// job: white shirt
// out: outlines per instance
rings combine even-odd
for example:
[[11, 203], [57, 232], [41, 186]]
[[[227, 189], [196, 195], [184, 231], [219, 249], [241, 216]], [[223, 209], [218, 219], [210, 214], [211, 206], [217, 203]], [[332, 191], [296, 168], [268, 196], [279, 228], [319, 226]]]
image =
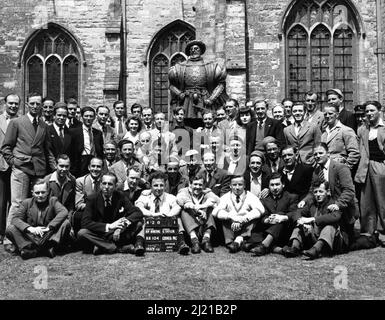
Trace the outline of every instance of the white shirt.
[[92, 133], [92, 128], [90, 128], [90, 129], [83, 124], [82, 126], [83, 130], [84, 142], [84, 151], [83, 149], [82, 155], [90, 155], [91, 153], [92, 148], [91, 147], [91, 142], [89, 130], [91, 130], [91, 135]]
[[258, 197], [261, 191], [262, 187], [261, 188], [262, 178], [262, 174], [261, 174], [256, 178], [258, 179], [254, 179], [253, 175], [250, 172], [250, 192], [253, 194]]
[[294, 124], [294, 131], [297, 137], [299, 133], [302, 126], [302, 123], [298, 124], [297, 123], [296, 121]]
[[39, 122], [39, 117], [36, 117], [34, 118], [28, 111], [27, 115], [33, 125], [33, 120], [36, 118], [37, 122]]
[[383, 121], [380, 117], [378, 124], [374, 127], [370, 126], [369, 129], [369, 140], [373, 140], [377, 138], [378, 131], [378, 127], [381, 126], [385, 126]]
[[156, 196], [149, 190], [145, 190], [141, 195], [135, 202], [135, 206], [146, 209], [147, 212], [143, 211], [144, 216], [157, 216], [161, 214], [166, 214], [170, 212], [172, 208], [179, 207], [176, 201], [176, 197], [174, 195], [164, 192], [160, 198], [159, 209], [159, 213], [155, 213], [155, 200]]
[[337, 121], [334, 127], [330, 129], [328, 125], [325, 130], [327, 134], [327, 140], [329, 139], [329, 135], [335, 130], [341, 127], [342, 123], [341, 124], [340, 120], [337, 120]]
[[[55, 124], [57, 123], [53, 123], [53, 126], [55, 130], [56, 131], [58, 136], [60, 137], [60, 127]], [[62, 128], [63, 132], [63, 137], [64, 135], [64, 127]]]
[[330, 159], [327, 159], [329, 160], [325, 163], [323, 171], [324, 175], [324, 179], [329, 182], [329, 173]]

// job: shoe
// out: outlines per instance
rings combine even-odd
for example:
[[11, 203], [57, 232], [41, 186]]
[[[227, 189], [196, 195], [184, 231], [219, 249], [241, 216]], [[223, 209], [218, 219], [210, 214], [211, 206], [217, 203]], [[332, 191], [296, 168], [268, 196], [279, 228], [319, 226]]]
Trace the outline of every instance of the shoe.
[[195, 238], [191, 240], [192, 244], [191, 251], [193, 254], [197, 254], [201, 252], [199, 241], [197, 238]]
[[2, 235], [0, 235], [0, 245], [2, 245], [4, 240], [4, 236]]
[[93, 255], [95, 255], [95, 256], [103, 254], [103, 249], [99, 248], [101, 247], [95, 246], [94, 247], [93, 251]]
[[240, 244], [237, 242], [233, 242], [229, 244], [228, 243], [227, 248], [228, 248], [230, 253], [238, 253], [236, 252], [240, 251]]
[[54, 247], [52, 247], [47, 250], [47, 255], [49, 258], [53, 258], [56, 257], [56, 251]]
[[134, 254], [136, 253], [135, 248], [133, 244], [129, 244], [118, 248], [117, 251], [118, 253], [127, 254]]
[[301, 253], [305, 256], [310, 260], [313, 260], [319, 258], [320, 254], [320, 252], [314, 247], [313, 247], [308, 250], [305, 250]]
[[209, 253], [213, 253], [214, 251], [214, 250], [209, 239], [204, 239], [202, 242], [202, 248], [205, 252]]
[[255, 243], [251, 243], [246, 241], [244, 241], [241, 246], [241, 250], [245, 251], [246, 252], [250, 252], [256, 245]]
[[249, 252], [252, 252], [253, 254], [253, 256], [262, 256], [267, 254], [271, 252], [270, 248], [269, 248], [265, 246], [262, 243], [258, 245]]
[[184, 239], [184, 235], [185, 234], [181, 233], [179, 235], [178, 233], [177, 244], [177, 252], [182, 255], [186, 255], [188, 254], [190, 250], [189, 246], [185, 243]]
[[30, 258], [35, 258], [37, 255], [37, 250], [33, 249], [23, 249], [22, 251], [21, 249], [20, 255], [23, 260], [32, 259]]
[[137, 238], [134, 249], [135, 249], [135, 255], [138, 256], [143, 256], [145, 252], [144, 243], [144, 239], [141, 237], [137, 237]]
[[9, 244], [4, 244], [4, 250], [9, 253], [14, 254], [16, 252], [16, 248], [13, 244], [7, 243]]
[[286, 258], [290, 258], [299, 256], [300, 254], [300, 249], [296, 247], [286, 246], [285, 245], [282, 249], [282, 253]]

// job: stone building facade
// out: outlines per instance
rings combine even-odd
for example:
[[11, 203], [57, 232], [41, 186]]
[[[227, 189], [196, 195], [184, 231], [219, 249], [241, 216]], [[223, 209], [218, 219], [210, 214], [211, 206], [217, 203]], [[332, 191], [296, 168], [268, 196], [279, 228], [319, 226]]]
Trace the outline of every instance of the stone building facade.
[[111, 106], [114, 99], [124, 99], [129, 106], [136, 102], [153, 107], [157, 110], [167, 111], [168, 98], [166, 69], [172, 64], [186, 58], [183, 52], [186, 43], [194, 38], [203, 40], [208, 45], [204, 58], [210, 60], [214, 59], [226, 65], [228, 73], [227, 90], [229, 95], [243, 101], [260, 97], [267, 98], [272, 104], [288, 96], [298, 101], [306, 90], [319, 91], [322, 100], [327, 87], [339, 87], [346, 93], [348, 109], [371, 98], [384, 103], [385, 35], [385, 0], [309, 0], [294, 1], [282, 0], [133, 0], [3, 0], [0, 12], [0, 98], [11, 92], [19, 93], [23, 100], [30, 90], [39, 90], [60, 100], [75, 96], [82, 105], [96, 106], [103, 103]]

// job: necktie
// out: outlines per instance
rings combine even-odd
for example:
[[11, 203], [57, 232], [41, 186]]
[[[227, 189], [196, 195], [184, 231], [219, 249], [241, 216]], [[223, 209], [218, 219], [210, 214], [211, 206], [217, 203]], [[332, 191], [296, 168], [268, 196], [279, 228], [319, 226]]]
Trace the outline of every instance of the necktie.
[[319, 169], [318, 176], [321, 182], [324, 182], [325, 180], [324, 173], [323, 169], [325, 168], [322, 166], [320, 166]]
[[111, 207], [111, 199], [109, 198], [108, 197], [105, 201], [105, 207], [107, 208]]
[[263, 121], [258, 121], [258, 129], [262, 129]]
[[239, 203], [240, 201], [240, 195], [236, 195], [236, 202]]
[[159, 213], [160, 211], [160, 197], [156, 197], [154, 202], [155, 204], [155, 213]]
[[211, 180], [212, 176], [212, 173], [208, 172], [207, 175], [207, 184], [209, 184]]
[[38, 125], [37, 119], [36, 116], [33, 120], [33, 124], [35, 132], [36, 132]]
[[62, 141], [63, 143], [64, 141], [64, 132], [62, 131], [64, 131], [63, 127], [60, 127], [59, 129], [60, 133], [60, 137]]
[[92, 128], [90, 128], [88, 129], [90, 141], [90, 155], [94, 155], [95, 153], [94, 142]]
[[122, 119], [119, 119], [118, 122], [119, 122], [118, 129], [118, 134], [123, 134], [123, 128]]

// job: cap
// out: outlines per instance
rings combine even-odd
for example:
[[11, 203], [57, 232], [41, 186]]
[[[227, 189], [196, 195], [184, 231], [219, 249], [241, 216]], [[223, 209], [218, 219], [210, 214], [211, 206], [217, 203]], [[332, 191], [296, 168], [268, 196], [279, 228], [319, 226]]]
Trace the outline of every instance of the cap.
[[203, 55], [206, 50], [206, 46], [202, 41], [198, 40], [192, 40], [194, 41], [190, 41], [186, 46], [185, 51], [185, 53], [188, 57], [190, 54], [190, 48], [194, 45], [198, 45], [200, 47], [201, 53]]
[[345, 97], [344, 96], [341, 90], [339, 89], [330, 89], [326, 91], [326, 96], [330, 95], [331, 94], [336, 94], [341, 98]]
[[191, 156], [198, 155], [199, 153], [197, 150], [191, 149], [192, 150], [188, 150], [185, 155], [185, 157], [189, 157]]
[[266, 161], [264, 153], [261, 151], [256, 150], [254, 151], [250, 154], [250, 159], [252, 156], [256, 156], [260, 158], [261, 158], [262, 162], [265, 163]]

